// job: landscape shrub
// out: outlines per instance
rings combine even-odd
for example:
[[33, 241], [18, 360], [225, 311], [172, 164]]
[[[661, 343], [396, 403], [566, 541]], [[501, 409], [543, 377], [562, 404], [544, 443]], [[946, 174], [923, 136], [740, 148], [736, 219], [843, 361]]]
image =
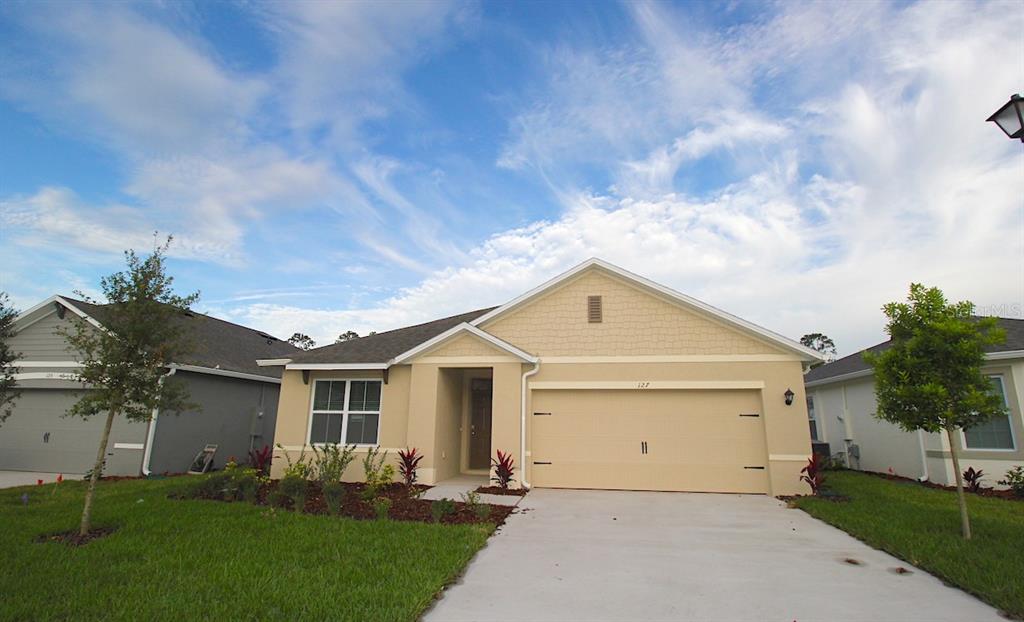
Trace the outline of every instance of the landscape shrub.
[[403, 477], [406, 487], [412, 487], [417, 481], [419, 464], [423, 457], [416, 448], [398, 450], [399, 460], [399, 474]]
[[305, 451], [306, 447], [303, 444], [299, 457], [293, 462], [290, 455], [279, 442], [276, 446], [282, 451], [287, 463], [283, 473], [284, 477], [297, 477], [307, 481], [310, 477], [310, 468]]
[[999, 481], [998, 484], [1009, 486], [1015, 495], [1019, 497], [1024, 497], [1024, 467], [1018, 465], [1007, 471], [1004, 479]]
[[329, 512], [336, 515], [340, 514], [344, 501], [345, 491], [345, 486], [339, 481], [331, 481], [322, 484], [322, 493]]
[[497, 458], [492, 458], [491, 463], [494, 468], [494, 475], [491, 479], [497, 482], [500, 488], [504, 489], [508, 489], [510, 482], [514, 481], [512, 476], [514, 472], [514, 461], [511, 453], [507, 453], [497, 450]]
[[373, 502], [373, 507], [377, 520], [387, 520], [392, 503], [391, 499], [384, 497], [378, 497]]
[[265, 444], [260, 450], [250, 449], [249, 454], [249, 466], [256, 470], [262, 476], [269, 476], [273, 457], [273, 449], [268, 445]]
[[984, 473], [984, 470], [976, 470], [972, 467], [970, 467], [962, 473], [963, 478], [967, 486], [967, 491], [974, 493], [978, 493], [982, 487], [981, 485]]
[[442, 498], [431, 503], [431, 514], [434, 522], [440, 522], [447, 516], [455, 513], [456, 509], [455, 502], [448, 498]]
[[819, 454], [812, 454], [806, 466], [801, 469], [800, 481], [806, 482], [811, 488], [812, 495], [818, 495], [823, 487], [825, 481], [825, 477], [823, 471], [823, 461]]
[[278, 488], [280, 492], [292, 502], [294, 511], [301, 513], [304, 509], [307, 496], [307, 489], [308, 483], [304, 478], [294, 475], [290, 475], [281, 479]]
[[480, 494], [474, 491], [469, 491], [460, 495], [466, 508], [472, 512], [478, 519], [485, 520], [491, 515], [491, 508], [489, 504], [481, 503]]
[[387, 452], [380, 453], [379, 447], [369, 447], [363, 462], [365, 485], [362, 495], [363, 501], [369, 501], [379, 496], [380, 489], [391, 482], [394, 476], [394, 468], [391, 464], [385, 465]]
[[319, 450], [315, 444], [312, 448], [314, 456], [310, 463], [309, 476], [323, 483], [341, 481], [345, 471], [349, 465], [355, 458], [356, 445], [343, 446], [333, 443], [323, 445]]

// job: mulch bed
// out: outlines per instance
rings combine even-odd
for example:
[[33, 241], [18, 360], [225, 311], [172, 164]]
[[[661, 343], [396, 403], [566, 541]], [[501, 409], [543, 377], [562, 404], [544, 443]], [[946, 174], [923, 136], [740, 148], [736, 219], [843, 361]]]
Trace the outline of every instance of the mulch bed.
[[81, 546], [87, 544], [92, 541], [109, 535], [116, 531], [116, 527], [99, 527], [91, 529], [86, 536], [80, 535], [78, 529], [42, 535], [35, 539], [36, 543], [58, 542], [66, 544], [70, 546]]
[[[916, 479], [898, 475], [887, 473], [867, 471], [861, 471], [862, 473], [883, 479], [899, 481], [942, 490], [956, 492], [956, 486], [950, 486], [942, 485], [929, 481], [922, 482]], [[978, 492], [971, 492], [965, 486], [964, 490], [969, 494], [974, 494], [980, 496], [999, 498], [1006, 500], [1017, 501], [1024, 501], [1024, 497], [1018, 496], [1010, 489], [1002, 490], [983, 487]]]
[[[401, 521], [434, 522], [431, 508], [433, 501], [413, 498], [404, 484], [394, 483], [380, 489], [379, 497], [387, 497], [391, 502], [388, 519]], [[500, 527], [515, 508], [506, 506], [485, 504], [491, 508], [487, 518], [481, 518], [464, 503], [455, 501], [455, 512], [442, 518], [441, 524], [475, 524], [490, 523]], [[372, 503], [363, 501], [361, 496], [366, 484], [344, 482], [345, 492], [340, 515], [359, 520], [376, 520], [377, 516]], [[320, 482], [312, 481], [308, 483], [304, 513], [325, 515], [330, 514], [322, 493]], [[274, 480], [261, 487], [256, 504], [270, 507], [273, 493], [279, 482]], [[219, 496], [203, 495], [197, 498], [231, 502]], [[288, 500], [279, 508], [292, 510], [292, 502]], [[431, 487], [423, 485], [415, 485], [420, 492]], [[173, 495], [174, 498], [188, 498], [183, 495]]]
[[485, 494], [512, 496], [525, 496], [529, 490], [525, 488], [502, 488], [498, 486], [480, 486], [474, 491], [478, 493]]

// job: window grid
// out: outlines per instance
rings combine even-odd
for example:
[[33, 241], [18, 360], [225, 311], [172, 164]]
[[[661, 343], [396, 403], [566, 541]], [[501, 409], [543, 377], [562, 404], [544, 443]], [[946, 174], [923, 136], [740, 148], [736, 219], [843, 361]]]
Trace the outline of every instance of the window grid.
[[[1001, 395], [1006, 412], [1003, 417], [996, 417], [984, 423], [969, 430], [961, 430], [961, 444], [964, 449], [990, 451], [1014, 451], [1017, 446], [1010, 414], [1008, 399], [1006, 394], [1004, 381], [1002, 375], [992, 375], [987, 377], [993, 382], [993, 388]], [[974, 437], [973, 444], [970, 437]]]
[[[370, 379], [319, 379], [314, 381], [309, 430], [306, 440], [311, 444], [341, 443], [352, 444], [349, 440], [349, 424], [355, 415], [360, 421], [359, 438], [355, 445], [377, 445], [379, 440], [380, 412], [382, 381]], [[363, 390], [362, 407], [366, 407], [366, 396], [372, 383], [378, 385], [377, 410], [355, 410], [350, 408], [354, 383], [361, 383]], [[330, 416], [337, 416], [342, 418], [337, 440], [327, 437], [332, 428]], [[327, 385], [328, 394], [326, 401], [327, 408], [317, 408], [317, 393], [322, 385]], [[333, 398], [337, 385], [344, 384], [344, 391], [340, 409], [331, 407], [337, 405]], [[318, 415], [328, 417], [323, 426], [324, 433], [323, 439], [320, 439], [317, 423]], [[373, 440], [365, 443], [367, 429], [366, 425], [371, 417], [373, 421], [372, 428]]]

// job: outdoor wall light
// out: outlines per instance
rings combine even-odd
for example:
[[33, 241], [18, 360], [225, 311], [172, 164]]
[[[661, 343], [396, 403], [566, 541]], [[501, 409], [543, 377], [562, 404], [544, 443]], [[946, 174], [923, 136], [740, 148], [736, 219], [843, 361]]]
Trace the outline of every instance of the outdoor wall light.
[[791, 389], [787, 388], [786, 392], [784, 393], [785, 403], [787, 406], [792, 405], [795, 394]]
[[1009, 101], [987, 119], [988, 122], [994, 122], [1010, 139], [1019, 139], [1024, 143], [1024, 97], [1018, 94], [1014, 94], [1010, 96]]

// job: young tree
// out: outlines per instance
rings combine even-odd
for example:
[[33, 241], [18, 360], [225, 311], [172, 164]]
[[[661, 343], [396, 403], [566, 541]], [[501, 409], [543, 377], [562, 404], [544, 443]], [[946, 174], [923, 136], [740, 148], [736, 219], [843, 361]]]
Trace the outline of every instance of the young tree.
[[826, 357], [826, 362], [817, 362], [811, 365], [811, 369], [825, 363], [834, 361], [837, 353], [836, 347], [832, 339], [825, 335], [820, 333], [811, 333], [803, 335], [800, 339], [800, 343], [805, 346], [824, 354]]
[[878, 418], [893, 423], [907, 431], [945, 432], [949, 442], [956, 482], [964, 539], [971, 539], [971, 533], [954, 433], [955, 428], [967, 429], [1005, 412], [1003, 403], [991, 389], [991, 383], [981, 372], [987, 346], [1002, 343], [1006, 334], [998, 327], [994, 318], [976, 318], [972, 316], [974, 308], [971, 302], [948, 303], [940, 289], [911, 284], [907, 303], [894, 302], [884, 305], [883, 310], [889, 321], [886, 329], [891, 338], [890, 347], [879, 352], [864, 353], [864, 360], [874, 368]]
[[[103, 469], [112, 422], [120, 415], [131, 421], [148, 421], [154, 408], [173, 414], [196, 407], [188, 402], [188, 393], [184, 385], [166, 376], [168, 364], [182, 361], [190, 349], [181, 317], [198, 298], [198, 292], [182, 297], [173, 293], [173, 278], [165, 273], [165, 254], [173, 238], [168, 237], [165, 243], [144, 259], [131, 250], [125, 252], [127, 270], [102, 278], [101, 285], [106, 301], [99, 318], [103, 328], [97, 328], [84, 321], [77, 321], [63, 332], [71, 347], [77, 351], [82, 367], [78, 378], [89, 390], [67, 413], [85, 418], [106, 412], [106, 420], [86, 493], [79, 533], [84, 537], [90, 530], [95, 487]], [[101, 304], [84, 296], [89, 303]]]
[[0, 425], [11, 415], [14, 401], [19, 397], [19, 393], [16, 389], [16, 375], [19, 370], [11, 364], [21, 355], [11, 349], [8, 342], [13, 335], [13, 324], [19, 313], [12, 307], [6, 293], [0, 291]]
[[316, 346], [316, 342], [310, 337], [302, 333], [296, 332], [287, 340], [287, 342], [303, 350], [310, 350]]
[[350, 330], [344, 333], [340, 334], [334, 343], [339, 343], [359, 338], [359, 334], [355, 332]]

